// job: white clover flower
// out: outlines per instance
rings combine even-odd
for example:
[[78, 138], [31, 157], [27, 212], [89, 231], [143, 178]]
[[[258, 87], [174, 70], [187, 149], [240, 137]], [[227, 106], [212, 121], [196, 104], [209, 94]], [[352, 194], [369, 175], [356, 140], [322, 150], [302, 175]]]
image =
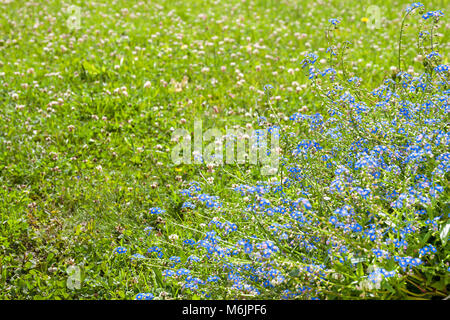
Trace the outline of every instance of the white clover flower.
[[173, 241], [177, 241], [179, 238], [180, 237], [176, 234], [172, 234], [169, 236], [169, 240]]

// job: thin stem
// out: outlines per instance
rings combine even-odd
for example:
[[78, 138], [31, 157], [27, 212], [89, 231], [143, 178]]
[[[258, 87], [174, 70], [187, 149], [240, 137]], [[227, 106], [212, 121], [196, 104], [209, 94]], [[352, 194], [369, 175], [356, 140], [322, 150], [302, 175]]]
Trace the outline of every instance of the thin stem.
[[401, 70], [401, 50], [402, 40], [404, 25], [406, 19], [410, 13], [414, 11], [417, 7], [414, 8], [407, 12], [403, 18], [400, 33], [399, 45], [398, 52], [398, 68], [400, 72]]

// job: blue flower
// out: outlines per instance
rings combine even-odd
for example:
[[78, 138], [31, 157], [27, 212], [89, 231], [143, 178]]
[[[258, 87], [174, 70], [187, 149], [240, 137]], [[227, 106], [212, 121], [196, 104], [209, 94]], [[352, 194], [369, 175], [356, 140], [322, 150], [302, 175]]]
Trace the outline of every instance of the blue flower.
[[221, 279], [217, 276], [209, 276], [207, 279], [208, 282], [216, 282], [220, 280]]
[[120, 247], [122, 246], [118, 247], [115, 249], [115, 253], [118, 254], [123, 254], [127, 252], [127, 249], [124, 247]]
[[150, 235], [153, 229], [153, 227], [149, 226], [145, 228], [144, 227], [144, 231], [148, 234], [146, 235]]
[[135, 300], [153, 300], [154, 296], [152, 293], [139, 293], [135, 296]]
[[309, 200], [304, 198], [300, 198], [299, 200], [304, 206], [306, 210], [311, 210], [312, 208], [312, 206]]
[[434, 57], [441, 57], [441, 55], [437, 52], [433, 51], [427, 55], [426, 58], [428, 59], [432, 59]]
[[146, 259], [144, 258], [146, 257], [141, 254], [136, 253], [135, 255], [134, 253], [131, 257], [132, 262], [133, 261], [142, 259]]
[[329, 22], [334, 25], [336, 26], [336, 25], [340, 23], [341, 22], [337, 19], [333, 18], [328, 20], [330, 21]]
[[172, 276], [176, 275], [175, 271], [168, 269], [167, 269], [163, 271], [162, 274], [165, 277], [174, 277]]
[[415, 212], [415, 213], [419, 215], [422, 215], [426, 213], [426, 210], [424, 209], [420, 209]]
[[173, 256], [168, 259], [173, 262], [175, 264], [179, 263], [181, 262], [181, 258], [177, 256]]
[[421, 7], [425, 6], [421, 3], [419, 2], [415, 2], [417, 3], [414, 3], [409, 6], [405, 9], [406, 12], [410, 12], [415, 9]]
[[449, 69], [447, 65], [439, 65], [435, 67], [434, 70], [439, 73], [447, 72]]
[[444, 15], [442, 11], [440, 10], [436, 10], [438, 11], [432, 11], [425, 13], [427, 14], [422, 15], [422, 18], [426, 20], [429, 18], [433, 17], [436, 18], [440, 17]]
[[396, 274], [396, 272], [394, 271], [389, 272], [382, 268], [376, 268], [375, 270], [371, 272], [368, 276], [368, 280], [375, 284], [379, 283], [385, 278], [394, 277]]
[[183, 203], [182, 208], [187, 208], [194, 209], [196, 208], [195, 204], [189, 201], [187, 201]]
[[146, 251], [151, 254], [152, 253], [156, 252], [158, 257], [158, 258], [162, 258], [164, 256], [161, 250], [162, 249], [157, 246], [152, 246], [154, 247], [151, 247]]
[[199, 262], [201, 259], [198, 257], [194, 255], [192, 255], [187, 258], [187, 262]]
[[423, 248], [419, 249], [419, 255], [422, 256], [426, 255], [430, 253], [436, 253], [437, 251], [437, 249], [432, 245], [429, 245], [425, 246]]
[[196, 241], [195, 243], [195, 240], [191, 239], [187, 239], [182, 242], [188, 245], [192, 245], [191, 246], [195, 245]]
[[181, 268], [177, 270], [176, 273], [177, 276], [188, 275], [189, 275], [191, 271], [189, 269]]
[[[312, 65], [317, 61], [318, 57], [317, 55], [313, 53], [309, 53], [306, 58], [302, 60], [302, 67], [304, 67], [308, 65]], [[311, 72], [311, 69], [310, 70]]]
[[152, 207], [154, 208], [150, 208], [149, 213], [152, 214], [161, 214], [165, 212], [166, 211], [158, 207]]

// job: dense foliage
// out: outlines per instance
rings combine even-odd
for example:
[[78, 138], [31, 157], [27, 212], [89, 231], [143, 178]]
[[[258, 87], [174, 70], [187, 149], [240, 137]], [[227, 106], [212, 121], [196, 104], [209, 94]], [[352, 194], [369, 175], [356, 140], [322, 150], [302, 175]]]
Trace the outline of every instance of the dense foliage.
[[[161, 5], [138, 3], [127, 8], [117, 2], [80, 5], [86, 14], [81, 30], [68, 30], [61, 12], [49, 14], [55, 4], [49, 3], [42, 10], [31, 4], [4, 3], [12, 14], [2, 13], [0, 28], [6, 36], [0, 39], [1, 92], [0, 135], [0, 216], [0, 297], [4, 299], [224, 299], [441, 299], [450, 295], [449, 147], [449, 76], [444, 35], [440, 33], [444, 12], [416, 3], [408, 6], [390, 2], [396, 13], [383, 13], [381, 37], [357, 34], [368, 19], [354, 20], [366, 12], [359, 5], [350, 8], [323, 8], [311, 1], [301, 10], [295, 2], [231, 1], [226, 4], [195, 1], [182, 4], [160, 1]], [[191, 130], [195, 118], [203, 119], [205, 128], [214, 127], [226, 133], [227, 126], [277, 134], [281, 147], [260, 146], [266, 153], [278, 156], [279, 164], [273, 175], [262, 174], [261, 165], [235, 164], [172, 164], [170, 151], [176, 143], [170, 134], [180, 126]], [[310, 34], [295, 31], [298, 26], [308, 26]], [[272, 16], [278, 25], [266, 23]]]

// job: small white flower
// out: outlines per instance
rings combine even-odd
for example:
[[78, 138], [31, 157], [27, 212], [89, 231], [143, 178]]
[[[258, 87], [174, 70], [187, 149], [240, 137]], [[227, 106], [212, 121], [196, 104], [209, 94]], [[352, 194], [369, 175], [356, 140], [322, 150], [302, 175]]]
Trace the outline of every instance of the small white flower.
[[169, 240], [174, 241], [178, 240], [179, 238], [180, 237], [176, 234], [173, 234], [169, 236]]

